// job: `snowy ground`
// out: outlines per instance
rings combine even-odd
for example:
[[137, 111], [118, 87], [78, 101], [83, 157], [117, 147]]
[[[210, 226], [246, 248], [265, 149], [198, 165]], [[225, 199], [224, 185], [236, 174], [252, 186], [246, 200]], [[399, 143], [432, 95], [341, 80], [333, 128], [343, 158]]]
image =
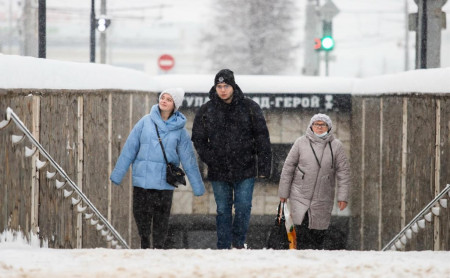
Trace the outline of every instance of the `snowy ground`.
[[436, 277], [442, 278], [450, 276], [450, 252], [441, 252], [425, 251], [421, 252], [335, 251], [313, 251], [237, 250], [134, 250], [92, 249], [70, 250], [38, 248], [35, 239], [28, 243], [20, 235], [13, 238], [11, 232], [4, 232], [0, 237], [0, 277], [31, 277], [35, 278], [46, 277], [160, 277], [168, 278], [173, 277], [317, 277], [423, 277], [431, 278]]

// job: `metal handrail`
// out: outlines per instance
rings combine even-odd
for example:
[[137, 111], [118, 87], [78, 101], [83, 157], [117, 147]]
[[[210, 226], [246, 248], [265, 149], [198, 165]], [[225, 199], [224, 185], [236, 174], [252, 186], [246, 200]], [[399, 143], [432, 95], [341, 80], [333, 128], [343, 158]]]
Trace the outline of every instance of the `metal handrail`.
[[125, 248], [130, 249], [126, 242], [108, 221], [96, 208], [73, 181], [69, 177], [65, 172], [54, 160], [34, 137], [31, 133], [9, 106], [6, 111], [7, 117], [7, 121], [13, 120], [14, 122], [19, 128], [30, 140], [32, 144], [38, 148], [40, 152], [49, 162], [55, 169], [69, 184], [78, 194], [84, 202], [92, 211], [106, 226], [114, 236]]
[[417, 215], [389, 242], [381, 251], [385, 251], [393, 245], [405, 232], [407, 230], [418, 220], [424, 216], [429, 210], [432, 207], [448, 192], [450, 191], [450, 184], [446, 184], [448, 185], [442, 190], [440, 194], [439, 194], [426, 206]]

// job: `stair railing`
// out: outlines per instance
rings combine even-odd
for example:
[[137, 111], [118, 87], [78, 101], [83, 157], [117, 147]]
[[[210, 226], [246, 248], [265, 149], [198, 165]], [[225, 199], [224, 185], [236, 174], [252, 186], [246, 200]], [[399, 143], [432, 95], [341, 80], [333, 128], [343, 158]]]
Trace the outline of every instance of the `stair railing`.
[[[56, 189], [64, 189], [63, 194], [65, 198], [72, 196], [75, 190], [78, 197], [71, 197], [72, 205], [77, 206], [77, 212], [84, 214], [84, 218], [88, 221], [90, 225], [95, 226], [96, 230], [100, 232], [107, 242], [111, 242], [111, 246], [119, 249], [123, 247], [129, 249], [129, 247], [126, 242], [102, 214], [97, 209], [86, 196], [55, 161], [35, 138], [11, 108], [8, 107], [6, 111], [6, 120], [0, 121], [0, 130], [4, 129], [12, 122], [24, 133], [20, 135], [12, 135], [11, 138], [13, 145], [21, 143], [26, 136], [29, 139], [33, 146], [31, 149], [25, 145], [25, 157], [32, 157], [38, 149], [40, 153], [47, 160], [43, 161], [36, 157], [36, 167], [39, 171], [49, 164], [57, 171], [55, 172], [46, 171], [46, 178], [51, 179], [55, 178], [55, 185]], [[56, 177], [57, 172], [61, 176], [63, 180], [59, 181]], [[67, 185], [69, 185], [69, 190], [63, 188]], [[84, 202], [86, 206], [82, 206]]]
[[386, 245], [381, 251], [391, 250], [395, 251], [404, 247], [408, 241], [408, 240], [412, 238], [413, 233], [419, 233], [419, 228], [424, 229], [426, 225], [426, 222], [432, 222], [433, 215], [438, 216], [440, 215], [440, 207], [447, 208], [448, 202], [445, 196], [448, 192], [450, 198], [450, 184], [446, 184], [448, 185], [426, 206]]

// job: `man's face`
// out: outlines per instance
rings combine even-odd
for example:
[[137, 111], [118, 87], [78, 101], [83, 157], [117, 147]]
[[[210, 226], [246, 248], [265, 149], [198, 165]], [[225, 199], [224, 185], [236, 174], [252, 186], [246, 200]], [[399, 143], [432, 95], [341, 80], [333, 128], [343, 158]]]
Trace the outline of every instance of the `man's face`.
[[222, 83], [218, 83], [216, 86], [216, 91], [218, 96], [226, 103], [231, 103], [232, 97], [233, 97], [233, 93], [234, 91], [232, 86], [223, 82]]

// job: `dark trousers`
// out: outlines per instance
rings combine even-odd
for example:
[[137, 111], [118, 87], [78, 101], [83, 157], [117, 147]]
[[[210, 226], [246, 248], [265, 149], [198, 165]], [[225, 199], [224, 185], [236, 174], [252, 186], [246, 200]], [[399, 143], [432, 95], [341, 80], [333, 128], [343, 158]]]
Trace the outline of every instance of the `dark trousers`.
[[153, 248], [159, 249], [163, 249], [165, 241], [167, 237], [168, 227], [173, 194], [173, 190], [163, 190], [145, 189], [138, 187], [133, 187], [133, 212], [141, 241], [141, 249], [147, 249], [151, 247], [150, 240], [150, 235], [152, 235], [153, 243]]
[[295, 225], [296, 234], [297, 240], [297, 250], [310, 249], [323, 249], [323, 244], [327, 230], [322, 230], [310, 229], [308, 228], [309, 220], [308, 213], [305, 213], [304, 221], [299, 225]]

